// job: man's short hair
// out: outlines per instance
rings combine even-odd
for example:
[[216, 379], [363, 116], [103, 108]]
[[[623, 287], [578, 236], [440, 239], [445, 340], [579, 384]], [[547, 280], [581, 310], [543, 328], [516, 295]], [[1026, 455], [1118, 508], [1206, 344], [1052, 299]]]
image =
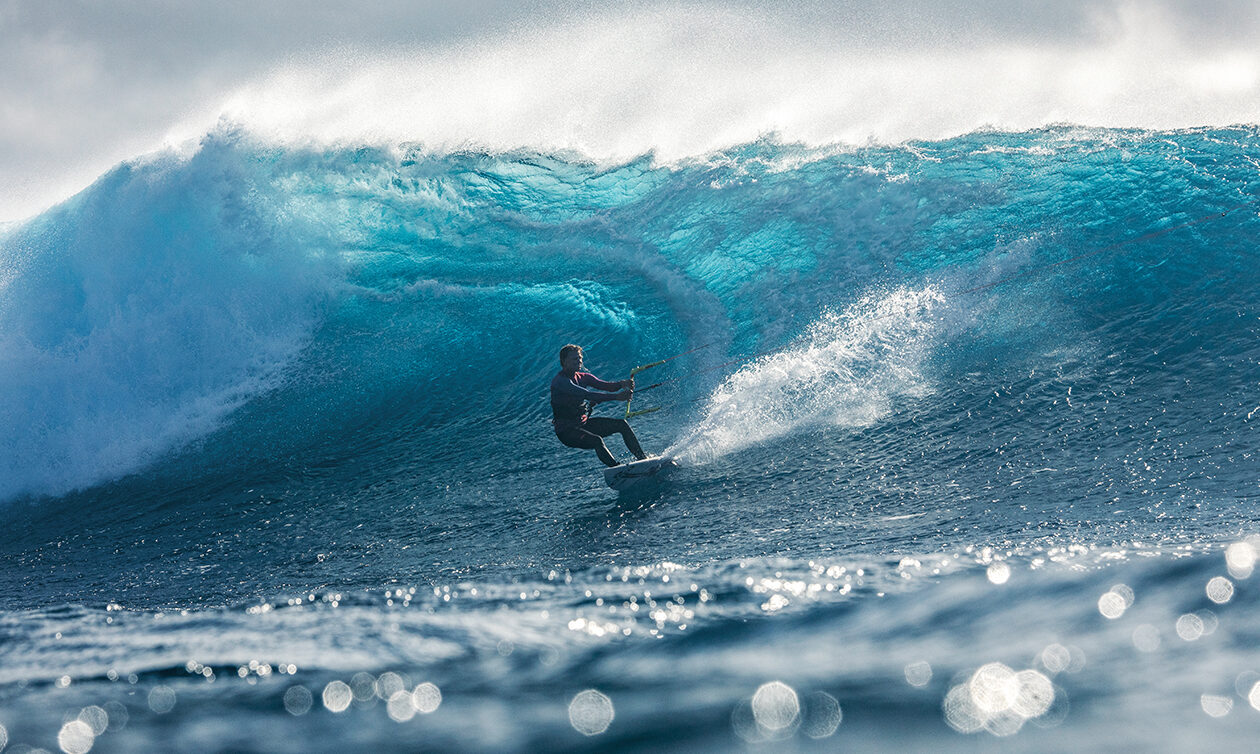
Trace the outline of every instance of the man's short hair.
[[583, 349], [579, 346], [574, 344], [566, 344], [560, 349], [559, 356], [562, 365], [567, 356], [574, 352], [581, 353]]

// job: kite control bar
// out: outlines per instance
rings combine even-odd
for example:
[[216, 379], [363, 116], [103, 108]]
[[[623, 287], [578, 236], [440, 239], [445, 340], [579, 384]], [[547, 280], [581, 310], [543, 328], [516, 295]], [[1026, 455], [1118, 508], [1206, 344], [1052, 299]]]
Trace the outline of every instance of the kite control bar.
[[[714, 345], [714, 343], [710, 343], [661, 360], [633, 367], [630, 372], [631, 380], [639, 372], [661, 365], [673, 360], [696, 352]], [[627, 401], [625, 419], [648, 414], [661, 410], [662, 406], [657, 406], [632, 412], [630, 409], [630, 401]], [[644, 389], [650, 389], [664, 383], [658, 383]]]

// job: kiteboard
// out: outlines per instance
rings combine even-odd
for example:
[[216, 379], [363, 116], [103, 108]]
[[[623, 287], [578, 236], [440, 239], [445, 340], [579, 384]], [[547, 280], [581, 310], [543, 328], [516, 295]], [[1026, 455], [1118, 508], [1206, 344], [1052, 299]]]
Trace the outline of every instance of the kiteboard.
[[649, 457], [649, 458], [604, 469], [605, 483], [611, 488], [620, 492], [638, 487], [660, 479], [679, 466], [673, 458], [667, 457]]

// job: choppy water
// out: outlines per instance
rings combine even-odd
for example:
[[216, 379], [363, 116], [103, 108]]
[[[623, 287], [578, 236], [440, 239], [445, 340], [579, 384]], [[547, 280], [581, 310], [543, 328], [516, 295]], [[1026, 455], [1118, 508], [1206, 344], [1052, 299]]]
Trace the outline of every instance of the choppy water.
[[[0, 742], [55, 751], [419, 749], [529, 750], [886, 749], [1175, 749], [1248, 744], [1260, 731], [1260, 616], [1250, 575], [1259, 541], [1256, 421], [1260, 421], [1259, 137], [1255, 127], [1154, 132], [1060, 127], [864, 148], [810, 148], [768, 139], [682, 162], [597, 165], [574, 155], [280, 147], [223, 127], [187, 156], [159, 155], [119, 166], [83, 193], [0, 236], [0, 502], [8, 530], [0, 550]], [[583, 343], [591, 370], [615, 380], [635, 365], [709, 345], [638, 378], [673, 381], [635, 400], [667, 409], [634, 421], [647, 450], [678, 453], [686, 466], [662, 487], [622, 497], [605, 488], [594, 454], [561, 447], [550, 432], [546, 389], [563, 342]]]

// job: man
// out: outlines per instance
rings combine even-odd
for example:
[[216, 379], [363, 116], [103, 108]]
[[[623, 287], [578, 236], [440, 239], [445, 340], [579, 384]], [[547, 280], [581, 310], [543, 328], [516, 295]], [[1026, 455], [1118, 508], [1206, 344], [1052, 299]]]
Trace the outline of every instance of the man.
[[627, 448], [639, 460], [647, 458], [626, 420], [601, 417], [589, 417], [590, 405], [608, 401], [630, 401], [634, 387], [634, 378], [616, 382], [606, 382], [583, 370], [583, 352], [580, 346], [567, 344], [560, 351], [561, 370], [551, 381], [551, 404], [553, 411], [553, 421], [557, 437], [566, 446], [584, 449], [594, 449], [602, 462], [609, 467], [620, 465], [607, 448], [602, 439], [612, 434], [620, 434]]

